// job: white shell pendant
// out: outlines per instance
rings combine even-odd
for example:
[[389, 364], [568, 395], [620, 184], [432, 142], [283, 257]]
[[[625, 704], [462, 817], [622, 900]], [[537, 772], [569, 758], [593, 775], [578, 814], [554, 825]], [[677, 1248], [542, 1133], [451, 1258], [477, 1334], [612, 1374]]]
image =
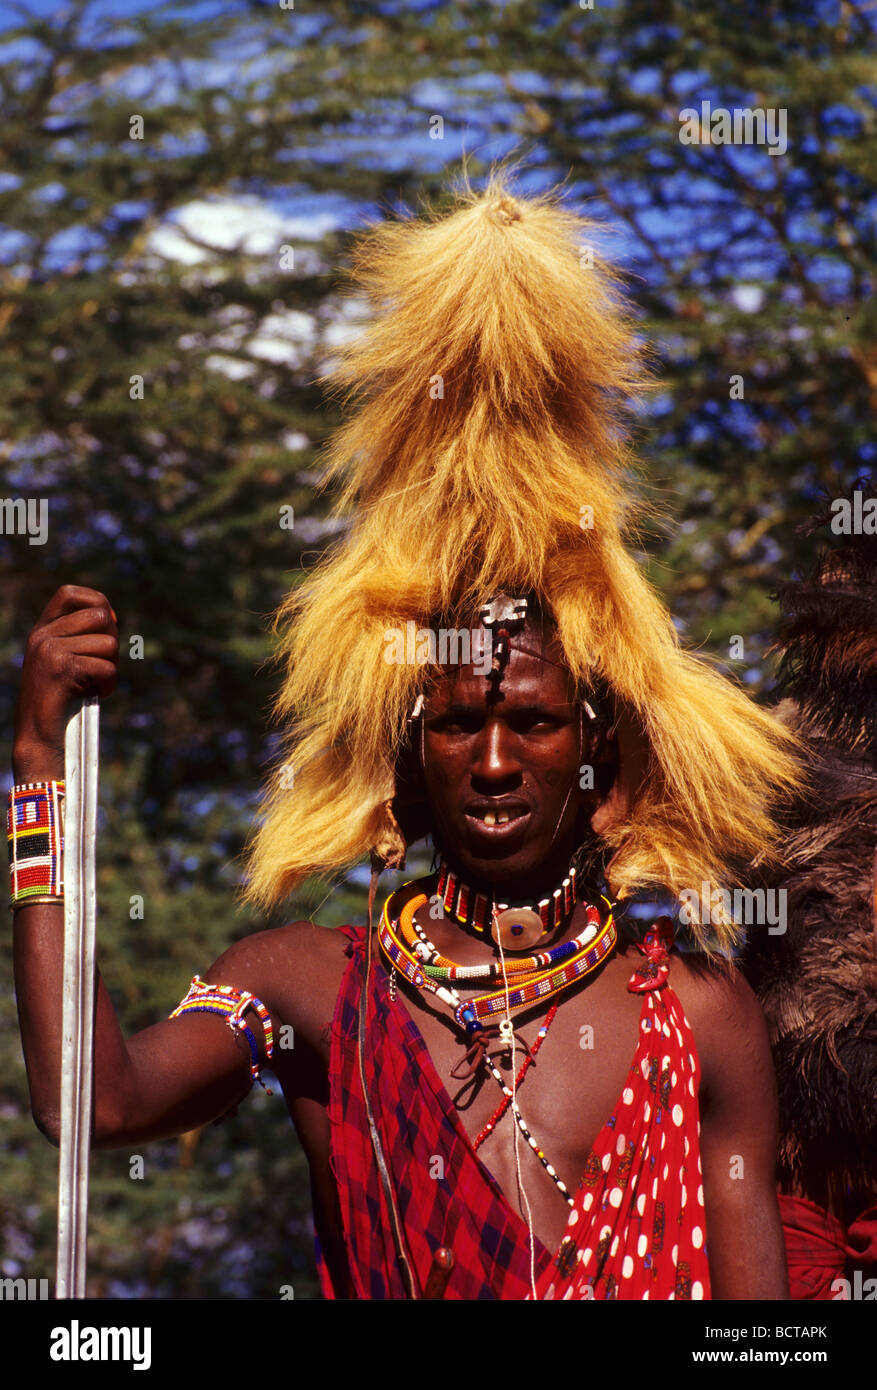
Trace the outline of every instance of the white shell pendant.
[[517, 951], [530, 948], [538, 943], [544, 932], [543, 922], [539, 914], [532, 909], [526, 908], [508, 908], [495, 913], [492, 928], [492, 934], [494, 941], [502, 946], [503, 950]]

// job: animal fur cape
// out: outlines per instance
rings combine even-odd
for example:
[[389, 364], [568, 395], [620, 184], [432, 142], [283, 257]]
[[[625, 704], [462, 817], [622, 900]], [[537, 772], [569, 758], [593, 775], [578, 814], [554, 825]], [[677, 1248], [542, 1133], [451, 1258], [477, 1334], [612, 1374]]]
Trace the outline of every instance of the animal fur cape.
[[[785, 1192], [799, 1192], [849, 1221], [877, 1198], [877, 841], [877, 537], [861, 534], [823, 548], [810, 574], [785, 586], [781, 596], [783, 614], [775, 645], [781, 656], [778, 678], [779, 716], [801, 738], [808, 784], [787, 812], [777, 860], [761, 873], [764, 884], [786, 893], [788, 928], [782, 937], [753, 930], [743, 966], [761, 1001], [770, 1027], [778, 1084], [780, 1117], [779, 1182]], [[826, 533], [830, 518], [827, 510], [809, 529]], [[866, 496], [877, 496], [877, 478], [859, 483]]]
[[624, 543], [633, 517], [628, 420], [653, 382], [635, 324], [612, 267], [583, 253], [599, 237], [599, 227], [565, 207], [557, 195], [516, 198], [501, 174], [481, 194], [464, 189], [450, 214], [385, 221], [360, 238], [352, 270], [355, 291], [368, 297], [375, 314], [363, 334], [345, 348], [332, 378], [354, 410], [329, 444], [326, 480], [340, 483], [336, 511], [353, 515], [348, 533], [286, 598], [274, 620], [284, 678], [274, 709], [286, 740], [261, 806], [262, 822], [247, 852], [245, 899], [270, 909], [308, 875], [333, 873], [374, 852], [383, 863], [400, 864], [405, 844], [393, 811], [397, 764], [406, 744], [406, 717], [430, 676], [424, 665], [387, 663], [385, 633], [405, 625], [461, 627], [498, 591], [533, 594], [553, 618], [570, 670], [583, 690], [602, 682], [632, 733], [627, 753], [645, 769], [616, 823], [603, 831], [612, 891], [620, 897], [650, 883], [678, 890], [728, 881], [732, 866], [766, 850], [776, 834], [771, 807], [796, 781], [792, 736], [709, 663], [681, 648], [672, 620]]

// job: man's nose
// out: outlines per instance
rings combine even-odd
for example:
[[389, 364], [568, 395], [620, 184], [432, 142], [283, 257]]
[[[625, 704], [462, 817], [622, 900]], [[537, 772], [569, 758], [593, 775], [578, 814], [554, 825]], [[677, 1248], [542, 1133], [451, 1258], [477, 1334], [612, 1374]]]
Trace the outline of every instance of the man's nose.
[[480, 738], [476, 757], [471, 769], [472, 775], [489, 781], [501, 780], [519, 771], [519, 766], [513, 745], [514, 737], [502, 721], [497, 719], [489, 719], [485, 725]]

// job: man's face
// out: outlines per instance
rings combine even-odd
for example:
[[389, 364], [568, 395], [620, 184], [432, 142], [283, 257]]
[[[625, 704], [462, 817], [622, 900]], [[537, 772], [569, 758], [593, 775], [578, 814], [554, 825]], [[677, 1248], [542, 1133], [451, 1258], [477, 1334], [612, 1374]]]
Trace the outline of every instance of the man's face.
[[581, 790], [581, 766], [593, 762], [594, 741], [584, 714], [584, 738], [580, 748], [580, 716], [571, 675], [554, 662], [562, 662], [561, 648], [531, 625], [513, 638], [510, 658], [499, 684], [476, 672], [471, 665], [445, 668], [425, 702], [423, 737], [425, 784], [436, 836], [464, 874], [487, 883], [501, 884], [509, 896], [543, 896], [560, 882], [588, 824], [581, 814], [595, 809], [597, 794]]

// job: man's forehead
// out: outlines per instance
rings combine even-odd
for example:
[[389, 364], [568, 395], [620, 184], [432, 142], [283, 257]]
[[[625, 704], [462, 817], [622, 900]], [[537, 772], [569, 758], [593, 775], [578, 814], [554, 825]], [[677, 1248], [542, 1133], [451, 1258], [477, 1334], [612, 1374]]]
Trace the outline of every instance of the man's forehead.
[[539, 633], [528, 629], [512, 637], [509, 660], [499, 682], [486, 677], [483, 667], [467, 664], [445, 667], [437, 676], [433, 693], [440, 698], [480, 705], [499, 696], [509, 703], [570, 703], [574, 699], [575, 685], [571, 674], [563, 662], [563, 653], [557, 642], [547, 641], [543, 644]]

